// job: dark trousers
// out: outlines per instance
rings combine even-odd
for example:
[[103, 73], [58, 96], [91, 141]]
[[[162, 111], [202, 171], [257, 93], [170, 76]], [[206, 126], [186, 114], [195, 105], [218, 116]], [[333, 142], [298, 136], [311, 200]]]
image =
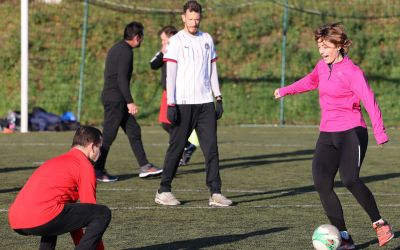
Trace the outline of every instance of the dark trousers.
[[217, 124], [214, 103], [207, 103], [205, 104], [199, 104], [177, 105], [179, 116], [179, 121], [177, 125], [172, 126], [170, 136], [169, 145], [166, 154], [159, 192], [171, 192], [171, 184], [177, 170], [179, 162], [188, 138], [193, 130], [195, 128], [198, 135], [201, 148], [205, 159], [206, 175], [206, 183], [211, 193], [221, 193], [221, 180], [219, 172], [219, 158], [217, 142]]
[[165, 123], [161, 123], [161, 127], [169, 134], [171, 134], [172, 130], [172, 125], [170, 124]]
[[[170, 135], [172, 132], [172, 127], [174, 127], [170, 124], [165, 123], [161, 123], [161, 127]], [[190, 143], [191, 142], [187, 140], [185, 146], [185, 148], [189, 147], [190, 145], [194, 146], [194, 145]], [[190, 135], [192, 132], [191, 130]]]
[[379, 220], [381, 218], [374, 198], [371, 192], [359, 178], [360, 169], [367, 149], [368, 141], [368, 136], [367, 129], [362, 127], [355, 128], [341, 132], [321, 132], [317, 142], [313, 163], [312, 170], [315, 188], [319, 194], [324, 210], [332, 224], [342, 231], [346, 230], [342, 207], [340, 202], [336, 194], [333, 190], [334, 184], [334, 179], [338, 171], [343, 184], [353, 195], [369, 216], [372, 222]]
[[82, 228], [86, 228], [85, 232], [79, 243], [75, 249], [80, 250], [96, 249], [96, 248], [109, 224], [111, 219], [111, 210], [105, 206], [96, 204], [75, 203], [71, 203], [65, 205], [65, 206], [61, 213], [52, 220], [45, 224], [34, 228], [24, 229], [15, 229], [16, 232], [23, 235], [31, 235], [42, 236], [39, 250], [51, 250], [56, 248], [57, 235], [59, 235], [77, 230]]
[[103, 102], [104, 108], [103, 140], [103, 143], [101, 149], [101, 154], [95, 165], [96, 172], [104, 171], [107, 157], [109, 151], [111, 146], [117, 135], [119, 127], [121, 127], [127, 136], [132, 150], [140, 167], [149, 163], [142, 143], [141, 136], [141, 129], [134, 116], [128, 113], [128, 110], [125, 102]]

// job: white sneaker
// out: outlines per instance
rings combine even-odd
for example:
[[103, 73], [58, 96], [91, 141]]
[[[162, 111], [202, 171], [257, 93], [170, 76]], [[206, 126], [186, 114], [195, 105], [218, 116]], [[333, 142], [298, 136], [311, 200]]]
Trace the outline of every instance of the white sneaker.
[[221, 207], [227, 207], [232, 205], [232, 201], [228, 199], [223, 195], [218, 193], [214, 193], [209, 199], [209, 204], [210, 206]]
[[172, 206], [180, 205], [181, 203], [175, 197], [171, 192], [164, 192], [160, 193], [157, 191], [156, 193], [155, 202], [158, 204]]

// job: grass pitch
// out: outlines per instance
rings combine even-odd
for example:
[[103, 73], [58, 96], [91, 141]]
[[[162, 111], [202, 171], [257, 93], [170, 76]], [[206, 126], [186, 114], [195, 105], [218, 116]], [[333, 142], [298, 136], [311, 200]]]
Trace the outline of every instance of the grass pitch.
[[[221, 172], [223, 183], [223, 193], [235, 202], [235, 206], [227, 208], [208, 208], [208, 193], [205, 183], [204, 163], [201, 151], [196, 151], [189, 165], [180, 168], [173, 184], [173, 192], [183, 204], [177, 207], [166, 207], [155, 204], [154, 199], [160, 178], [142, 179], [138, 178], [138, 168], [125, 135], [120, 133], [109, 154], [107, 165], [108, 172], [121, 177], [119, 182], [98, 185], [98, 202], [111, 207], [113, 216], [111, 223], [103, 238], [107, 249], [284, 249], [312, 249], [311, 236], [313, 231], [318, 225], [328, 223], [313, 185], [311, 173], [311, 162], [318, 133], [318, 127], [220, 127], [218, 132]], [[348, 228], [353, 237], [358, 249], [400, 249], [400, 192], [400, 174], [398, 156], [400, 148], [399, 129], [388, 129], [391, 140], [383, 149], [378, 149], [372, 135], [370, 135], [370, 144], [361, 171], [361, 177], [375, 195], [382, 216], [394, 225], [395, 239], [383, 248], [379, 248], [368, 217], [352, 196], [337, 179], [336, 189], [343, 206]], [[0, 221], [1, 249], [38, 249], [39, 237], [18, 235], [9, 228], [7, 220], [7, 210], [19, 190], [33, 171], [44, 161], [68, 150], [72, 140], [73, 132], [61, 132], [57, 133], [0, 134], [0, 148], [1, 152], [0, 165]], [[160, 127], [142, 127], [143, 141], [149, 160], [156, 165], [162, 165], [168, 141], [166, 133]], [[57, 249], [72, 249], [73, 245], [69, 235], [61, 235], [58, 240]]]

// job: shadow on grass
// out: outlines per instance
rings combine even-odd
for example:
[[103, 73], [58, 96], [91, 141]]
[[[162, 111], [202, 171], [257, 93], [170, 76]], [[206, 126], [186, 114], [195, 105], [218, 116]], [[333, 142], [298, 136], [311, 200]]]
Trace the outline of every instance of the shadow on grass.
[[0, 188], [0, 193], [7, 193], [16, 192], [21, 191], [19, 190], [23, 187], [17, 187], [15, 188], [1, 189]]
[[[222, 159], [220, 161], [220, 169], [231, 168], [247, 168], [276, 163], [292, 162], [297, 161], [311, 160], [313, 157], [299, 158], [284, 159], [272, 160], [267, 160], [268, 158], [285, 157], [295, 156], [312, 155], [314, 152], [314, 150], [299, 150], [297, 151], [274, 154], [259, 155]], [[206, 170], [202, 167], [194, 169], [185, 169], [185, 167], [180, 167], [176, 177], [183, 174], [192, 174], [201, 173]], [[138, 174], [122, 174], [118, 176], [120, 181], [138, 177]], [[198, 163], [193, 163], [190, 165], [204, 165], [204, 162], [200, 162]], [[146, 179], [159, 178], [159, 177], [146, 177]]]
[[[316, 191], [314, 185], [309, 185], [307, 186], [300, 187], [294, 188], [280, 189], [272, 190], [264, 192], [252, 193], [248, 193], [240, 195], [233, 196], [229, 196], [229, 198], [235, 199], [233, 198], [250, 197], [259, 196], [273, 194], [277, 194], [269, 197], [262, 197], [254, 199], [250, 199], [242, 201], [236, 203], [245, 203], [272, 199], [284, 197], [298, 195], [302, 194]], [[365, 183], [368, 183], [396, 178], [400, 177], [400, 173], [387, 173], [389, 174], [376, 175], [364, 177], [359, 178]], [[341, 181], [335, 181], [334, 186], [335, 188], [344, 187]]]
[[[314, 150], [296, 150], [298, 151], [288, 152], [275, 154], [271, 154], [248, 156], [231, 158], [221, 159], [220, 162], [220, 169], [235, 168], [246, 168], [264, 165], [278, 163], [290, 162], [299, 161], [312, 160], [312, 157], [295, 157], [288, 159], [277, 159], [273, 160], [269, 158], [275, 158], [279, 157], [281, 158], [293, 156], [297, 156], [312, 155], [314, 152]], [[187, 170], [183, 170], [180, 167], [178, 174], [188, 174], [199, 173], [204, 172], [204, 168], [200, 168]], [[203, 163], [192, 163], [195, 164], [205, 164]]]
[[138, 174], [123, 174], [119, 175], [115, 175], [119, 178], [119, 181], [121, 181], [129, 179], [138, 177]]
[[243, 160], [251, 160], [251, 161], [268, 158], [282, 157], [295, 156], [307, 155], [311, 155], [314, 153], [314, 149], [312, 150], [299, 150], [291, 152], [280, 153], [274, 154], [270, 154], [251, 156], [245, 156], [241, 157], [229, 158], [221, 159], [220, 162], [234, 161]]
[[149, 246], [137, 248], [127, 248], [126, 250], [145, 250], [168, 249], [199, 249], [207, 247], [210, 247], [223, 244], [230, 243], [242, 240], [250, 237], [275, 233], [283, 231], [290, 229], [286, 227], [277, 227], [279, 228], [274, 228], [263, 230], [256, 231], [248, 233], [240, 234], [224, 235], [199, 238], [188, 240], [177, 241], [173, 242], [160, 244]]
[[39, 167], [37, 166], [20, 166], [22, 167], [4, 168], [0, 168], [0, 173], [12, 172], [17, 171], [21, 171], [35, 169]]
[[142, 178], [139, 177], [139, 174], [123, 174], [119, 175], [115, 175], [119, 178], [119, 181], [128, 180], [128, 179], [137, 178], [149, 180], [154, 179], [160, 179], [160, 175], [154, 176], [150, 176]]
[[[394, 231], [394, 239], [392, 239], [386, 246], [385, 244], [385, 249], [398, 250], [400, 249], [400, 246], [393, 246], [395, 241], [397, 241], [396, 239], [400, 237], [400, 231], [396, 231], [395, 233]], [[378, 240], [376, 239], [374, 239], [367, 242], [360, 244], [356, 245], [356, 249], [368, 249], [368, 248], [372, 246], [370, 245], [374, 245], [378, 246]], [[393, 247], [395, 248], [390, 248]]]

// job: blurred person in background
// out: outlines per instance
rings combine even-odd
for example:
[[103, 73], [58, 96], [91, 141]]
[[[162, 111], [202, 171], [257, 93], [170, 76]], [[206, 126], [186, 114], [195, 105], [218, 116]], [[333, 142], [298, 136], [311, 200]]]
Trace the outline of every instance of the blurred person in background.
[[103, 144], [101, 148], [101, 156], [95, 165], [97, 181], [102, 182], [110, 182], [117, 181], [118, 177], [108, 174], [105, 168], [106, 161], [110, 148], [118, 133], [119, 127], [121, 127], [127, 136], [132, 150], [139, 166], [139, 177], [143, 178], [162, 174], [162, 169], [157, 168], [148, 161], [143, 145], [141, 137], [141, 129], [134, 116], [138, 113], [138, 107], [133, 100], [130, 89], [130, 85], [133, 69], [133, 48], [139, 48], [144, 37], [144, 26], [138, 22], [132, 22], [126, 25], [124, 32], [123, 39], [114, 45], [108, 52], [105, 64], [104, 79], [104, 86], [101, 98], [104, 109], [103, 133], [104, 137]]
[[[161, 50], [157, 52], [150, 62], [150, 65], [153, 70], [157, 70], [161, 68], [161, 83], [163, 91], [162, 94], [159, 115], [159, 121], [163, 129], [169, 134], [171, 133], [171, 124], [167, 117], [167, 111], [168, 105], [167, 105], [166, 82], [166, 63], [163, 61], [164, 53], [166, 53], [166, 49], [169, 38], [176, 34], [179, 31], [173, 26], [169, 25], [162, 28], [158, 33], [160, 37], [162, 46]], [[179, 163], [180, 167], [188, 164], [190, 160], [193, 153], [195, 152], [198, 145], [198, 137], [194, 129], [186, 143], [185, 148]]]

